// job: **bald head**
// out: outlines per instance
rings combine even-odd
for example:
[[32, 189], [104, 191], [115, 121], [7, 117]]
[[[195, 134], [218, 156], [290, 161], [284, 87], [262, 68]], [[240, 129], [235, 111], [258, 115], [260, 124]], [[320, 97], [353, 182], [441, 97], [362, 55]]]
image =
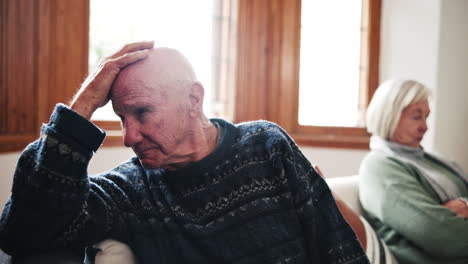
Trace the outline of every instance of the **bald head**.
[[178, 90], [197, 81], [193, 68], [189, 61], [179, 52], [176, 50], [168, 48], [154, 48], [149, 53], [147, 58], [136, 63], [129, 65], [120, 72], [113, 85], [111, 92], [111, 99], [120, 89], [124, 89], [129, 85], [136, 83], [139, 83], [147, 88], [156, 88]]
[[148, 57], [121, 70], [111, 89], [111, 99], [114, 112], [120, 117], [121, 121], [124, 143], [128, 147], [132, 147], [144, 168], [178, 168], [203, 158], [215, 148], [217, 140], [217, 130], [206, 117], [203, 112], [204, 89], [197, 80], [192, 67], [185, 57], [176, 50], [165, 48], [156, 48], [149, 52]]

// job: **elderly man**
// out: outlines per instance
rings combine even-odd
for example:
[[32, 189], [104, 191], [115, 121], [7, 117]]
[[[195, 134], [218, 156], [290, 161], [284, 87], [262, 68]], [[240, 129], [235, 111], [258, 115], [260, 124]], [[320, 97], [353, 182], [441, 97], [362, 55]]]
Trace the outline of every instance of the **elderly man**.
[[[99, 70], [87, 79], [69, 107], [62, 104], [57, 105], [48, 124], [43, 126], [41, 137], [25, 149], [20, 158], [15, 175], [12, 194], [4, 210], [0, 224], [0, 247], [10, 254], [31, 254], [51, 249], [83, 248], [108, 238], [128, 245], [139, 263], [369, 263], [353, 231], [339, 213], [328, 187], [286, 133], [275, 124], [264, 121], [243, 123], [235, 125], [220, 119], [207, 119], [203, 112], [204, 88], [198, 81], [190, 64], [179, 52], [166, 48], [152, 49], [153, 42], [131, 43], [103, 62]], [[97, 150], [106, 134], [88, 121], [95, 110], [110, 101], [121, 120], [125, 146], [133, 148], [136, 157], [101, 175], [88, 177], [87, 166], [93, 152]]]

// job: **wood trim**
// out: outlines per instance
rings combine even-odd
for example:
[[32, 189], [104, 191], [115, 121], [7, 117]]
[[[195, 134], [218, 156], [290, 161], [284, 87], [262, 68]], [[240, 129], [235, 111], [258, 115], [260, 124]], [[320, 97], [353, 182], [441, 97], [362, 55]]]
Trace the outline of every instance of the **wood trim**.
[[368, 26], [369, 30], [368, 43], [368, 66], [369, 64], [368, 72], [367, 87], [368, 89], [366, 94], [367, 96], [367, 105], [369, 104], [379, 84], [379, 75], [380, 69], [379, 65], [380, 51], [380, 44], [381, 24], [382, 0], [368, 0], [369, 10], [369, 22]]
[[[281, 64], [281, 84], [279, 97], [284, 100], [281, 104], [282, 108], [279, 112], [279, 122], [286, 125], [286, 129], [293, 130], [298, 123], [297, 119], [298, 115], [299, 95], [300, 49], [301, 15], [301, 0], [296, 0], [292, 2], [285, 1], [285, 7], [283, 7], [283, 20], [284, 18], [282, 39], [282, 43]], [[285, 114], [289, 111], [289, 115]], [[291, 118], [292, 116], [296, 118]]]
[[22, 143], [26, 141], [31, 142], [37, 138], [37, 135], [35, 134], [30, 134], [12, 135], [7, 134], [5, 135], [1, 135], [0, 138], [0, 144], [4, 144], [8, 143], [17, 144]]
[[8, 15], [7, 8], [8, 8], [7, 1], [2, 0], [0, 3], [0, 65], [0, 134], [7, 133], [8, 131], [7, 119], [3, 117], [3, 113], [8, 113], [7, 103], [8, 93], [7, 87], [8, 69], [7, 64], [6, 55], [8, 51], [7, 46], [8, 35], [7, 26], [7, 13]]
[[100, 128], [105, 130], [106, 132], [106, 136], [102, 144], [103, 147], [124, 147], [122, 134], [121, 125], [119, 121], [104, 121], [92, 120], [93, 123]]
[[2, 73], [0, 90], [2, 95], [0, 99], [1, 104], [0, 115], [1, 125], [0, 134], [14, 134], [31, 133], [35, 131], [35, 121], [37, 117], [35, 113], [35, 92], [30, 88], [34, 86], [35, 80], [34, 69], [35, 65], [34, 46], [35, 42], [34, 33], [34, 26], [35, 18], [32, 6], [34, 2], [30, 0], [20, 0], [16, 1], [2, 1], [1, 34], [1, 38], [2, 47], [0, 56], [2, 64]]
[[107, 130], [114, 131], [119, 131], [121, 130], [121, 126], [120, 122], [116, 121], [103, 121], [93, 120], [92, 122], [99, 127], [107, 131]]
[[370, 136], [365, 128], [351, 127], [330, 127], [308, 126], [298, 126], [295, 131], [290, 134], [298, 143], [305, 145], [325, 147], [340, 148], [363, 149], [368, 149]]
[[269, 32], [268, 28], [269, 24], [267, 11], [270, 9], [269, 0], [258, 0], [254, 1], [246, 0], [239, 0], [238, 5], [237, 55], [236, 84], [236, 102], [234, 114], [234, 122], [238, 122], [243, 121], [267, 118], [267, 105], [265, 93], [267, 90], [267, 73], [268, 41], [267, 37]]
[[50, 1], [37, 1], [38, 22], [37, 35], [39, 40], [37, 44], [37, 48], [36, 50], [38, 67], [37, 68], [37, 87], [38, 95], [37, 99], [38, 105], [38, 117], [37, 126], [44, 122], [49, 118], [51, 109], [50, 110], [49, 103], [50, 88], [52, 84], [51, 76], [48, 73], [53, 66], [51, 62], [52, 44], [51, 31], [51, 26], [53, 22], [51, 18], [52, 7]]
[[[105, 147], [124, 147], [123, 140], [122, 136], [120, 135], [111, 134], [111, 135], [108, 134], [103, 142], [102, 146]], [[118, 131], [112, 131], [115, 132], [120, 132]], [[107, 132], [109, 132], [108, 130]]]
[[281, 0], [271, 1], [270, 22], [270, 36], [268, 42], [270, 52], [267, 58], [269, 67], [268, 74], [268, 88], [267, 92], [268, 104], [268, 119], [281, 125], [286, 131], [293, 131], [296, 124], [295, 119], [290, 117], [296, 116], [297, 112], [298, 98], [299, 91], [295, 88], [299, 86], [299, 63], [300, 35], [301, 19], [300, 21], [301, 4], [301, 0], [293, 0], [287, 1]]
[[27, 145], [37, 139], [37, 135], [35, 134], [23, 134], [19, 135], [3, 134], [4, 135], [0, 135], [0, 153], [7, 152], [11, 152], [20, 150], [24, 149]]
[[365, 136], [340, 135], [328, 134], [312, 134], [290, 133], [290, 136], [294, 139], [297, 144], [305, 146], [325, 147], [330, 148], [335, 148], [358, 149], [368, 149], [369, 145], [369, 137]]

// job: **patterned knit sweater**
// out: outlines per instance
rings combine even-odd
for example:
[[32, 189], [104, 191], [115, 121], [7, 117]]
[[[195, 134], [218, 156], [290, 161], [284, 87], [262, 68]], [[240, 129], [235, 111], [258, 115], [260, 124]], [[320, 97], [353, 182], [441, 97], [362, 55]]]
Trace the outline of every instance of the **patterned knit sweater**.
[[82, 248], [107, 238], [117, 239], [129, 245], [141, 263], [369, 263], [352, 230], [339, 213], [328, 187], [286, 133], [275, 124], [263, 121], [235, 125], [219, 119], [215, 120], [222, 128], [220, 143], [210, 155], [188, 167], [175, 171], [143, 169], [136, 157], [114, 169], [96, 176], [88, 177], [87, 166], [93, 152], [97, 150], [105, 135], [103, 131], [65, 106], [58, 104], [52, 115], [50, 123], [43, 126], [40, 139], [29, 145], [21, 155], [15, 173], [12, 194], [3, 212], [0, 222], [0, 248], [12, 255], [37, 253], [47, 249]]

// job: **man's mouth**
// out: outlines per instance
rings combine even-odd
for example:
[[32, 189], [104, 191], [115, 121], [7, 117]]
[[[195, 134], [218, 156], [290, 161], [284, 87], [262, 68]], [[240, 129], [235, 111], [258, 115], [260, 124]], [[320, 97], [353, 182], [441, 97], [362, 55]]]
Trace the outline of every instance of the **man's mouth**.
[[159, 151], [161, 150], [157, 147], [151, 147], [153, 148], [149, 148], [144, 150], [139, 151], [135, 151], [136, 155], [140, 158], [146, 158], [144, 157], [148, 156], [148, 152], [153, 151]]

